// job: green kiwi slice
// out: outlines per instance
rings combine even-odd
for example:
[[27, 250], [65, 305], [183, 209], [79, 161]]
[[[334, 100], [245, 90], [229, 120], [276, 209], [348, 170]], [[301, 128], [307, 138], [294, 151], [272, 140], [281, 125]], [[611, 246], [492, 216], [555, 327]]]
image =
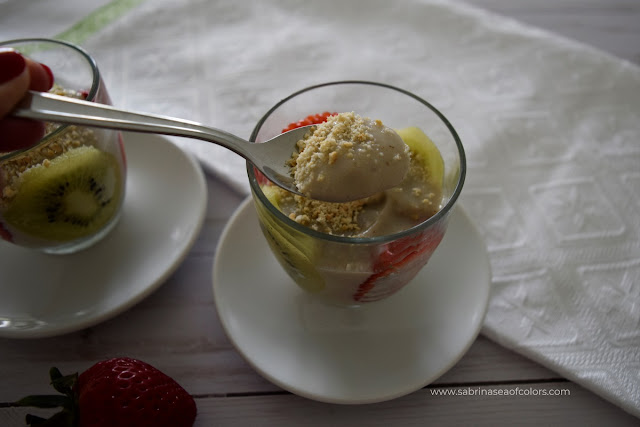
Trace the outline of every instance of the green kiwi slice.
[[395, 130], [403, 140], [410, 148], [422, 161], [426, 170], [429, 175], [429, 181], [438, 188], [442, 187], [444, 175], [444, 162], [440, 152], [434, 142], [420, 129], [416, 127], [410, 127], [402, 129]]
[[90, 146], [82, 146], [70, 150], [47, 163], [28, 169], [21, 176], [16, 196], [8, 205], [3, 215], [6, 222], [20, 231], [43, 239], [59, 241], [70, 241], [95, 233], [108, 223], [115, 215], [121, 202], [123, 187], [119, 164], [114, 156]]
[[[280, 224], [271, 215], [264, 206], [258, 204], [258, 214], [261, 219], [260, 223], [268, 243], [279, 262], [300, 287], [312, 293], [319, 292], [325, 287], [324, 280], [312, 262], [314, 242], [310, 238]], [[279, 192], [273, 185], [261, 186], [263, 192], [274, 205], [279, 209]]]
[[272, 204], [280, 211], [280, 189], [274, 185], [262, 185], [261, 189], [263, 193]]
[[299, 286], [308, 291], [313, 293], [321, 291], [324, 287], [324, 281], [313, 265], [310, 259], [290, 242], [271, 224], [265, 224], [267, 240], [273, 251], [283, 267], [295, 281]]

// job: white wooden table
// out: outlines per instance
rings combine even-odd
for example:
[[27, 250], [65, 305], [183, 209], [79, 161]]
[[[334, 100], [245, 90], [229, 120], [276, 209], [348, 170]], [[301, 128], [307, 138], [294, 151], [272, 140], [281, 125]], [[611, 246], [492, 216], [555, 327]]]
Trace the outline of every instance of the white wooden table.
[[[0, 425], [22, 425], [25, 410], [12, 407], [8, 403], [26, 394], [49, 392], [46, 377], [49, 366], [57, 366], [64, 372], [83, 370], [99, 359], [124, 355], [145, 360], [172, 376], [196, 397], [198, 408], [197, 426], [275, 425], [279, 426], [316, 425], [470, 425], [532, 424], [583, 425], [639, 425], [640, 421], [580, 386], [480, 336], [460, 362], [431, 385], [407, 396], [385, 403], [355, 406], [318, 403], [283, 391], [258, 375], [234, 349], [223, 331], [215, 312], [211, 288], [211, 273], [216, 244], [227, 221], [242, 199], [217, 180], [208, 177], [209, 200], [206, 222], [197, 242], [182, 265], [157, 292], [129, 311], [98, 326], [60, 337], [34, 340], [0, 339]], [[640, 0], [473, 0], [471, 3], [590, 44], [640, 65]], [[531, 390], [569, 390], [569, 396], [481, 396], [479, 390], [507, 390], [517, 388]], [[435, 394], [444, 390], [471, 390], [468, 396], [444, 396]]]

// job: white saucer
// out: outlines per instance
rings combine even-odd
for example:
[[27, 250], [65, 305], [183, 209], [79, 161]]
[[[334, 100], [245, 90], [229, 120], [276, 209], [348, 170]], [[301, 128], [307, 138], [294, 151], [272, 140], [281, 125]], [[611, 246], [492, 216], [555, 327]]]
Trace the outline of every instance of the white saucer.
[[205, 214], [207, 194], [205, 177], [198, 163], [165, 138], [159, 136], [126, 133], [124, 137], [128, 166], [128, 178], [124, 208], [118, 224], [104, 240], [84, 251], [70, 255], [48, 255], [0, 242], [0, 337], [21, 338], [47, 337], [74, 331], [94, 325], [116, 315], [133, 306], [154, 291], [177, 267], [193, 244], [202, 226]]
[[429, 263], [407, 287], [388, 299], [355, 309], [334, 307], [319, 302], [296, 286], [277, 262], [261, 233], [251, 200], [246, 200], [233, 216], [221, 237], [213, 270], [213, 290], [218, 315], [230, 339], [241, 354], [261, 375], [286, 390], [318, 401], [349, 404], [380, 402], [407, 394], [426, 386], [453, 366], [468, 349], [479, 333], [488, 304], [490, 281], [490, 265], [485, 245], [468, 217], [460, 207], [454, 210], [447, 234]]

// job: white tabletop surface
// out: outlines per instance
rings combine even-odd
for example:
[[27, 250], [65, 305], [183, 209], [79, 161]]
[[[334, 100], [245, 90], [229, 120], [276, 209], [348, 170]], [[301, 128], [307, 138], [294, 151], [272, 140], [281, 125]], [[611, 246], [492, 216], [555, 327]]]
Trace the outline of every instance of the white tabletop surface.
[[[278, 425], [426, 425], [511, 425], [515, 424], [592, 425], [638, 425], [638, 420], [614, 405], [555, 373], [481, 336], [475, 341], [466, 355], [451, 369], [427, 387], [403, 397], [382, 403], [363, 405], [336, 405], [316, 402], [284, 391], [259, 375], [233, 347], [217, 318], [212, 295], [211, 275], [216, 245], [227, 222], [243, 198], [217, 179], [207, 176], [208, 202], [205, 223], [195, 244], [181, 265], [156, 292], [129, 310], [108, 321], [81, 331], [57, 337], [25, 340], [0, 339], [0, 425], [22, 425], [25, 410], [10, 406], [10, 402], [26, 394], [47, 392], [46, 375], [50, 366], [57, 366], [64, 372], [85, 369], [97, 360], [122, 355], [143, 359], [173, 377], [196, 398], [198, 409], [197, 426]], [[640, 2], [633, 0], [469, 0], [474, 4], [580, 41], [640, 65]], [[563, 396], [543, 396], [541, 390], [561, 392]], [[527, 391], [525, 396], [507, 392], [516, 388]], [[446, 396], [447, 391], [458, 394]], [[9, 3], [23, 5], [22, 1]]]

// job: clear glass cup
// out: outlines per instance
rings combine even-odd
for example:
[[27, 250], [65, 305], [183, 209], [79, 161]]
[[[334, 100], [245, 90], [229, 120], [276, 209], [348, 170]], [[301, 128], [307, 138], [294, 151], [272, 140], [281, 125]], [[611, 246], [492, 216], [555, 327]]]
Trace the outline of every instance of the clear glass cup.
[[461, 142], [453, 126], [435, 107], [410, 92], [385, 84], [362, 81], [338, 81], [312, 86], [294, 93], [273, 106], [257, 124], [250, 138], [251, 142], [263, 142], [279, 134], [290, 123], [299, 121], [309, 115], [325, 112], [355, 112], [359, 115], [381, 120], [386, 126], [396, 129], [418, 127], [423, 130], [439, 149], [444, 161], [443, 196], [440, 208], [435, 215], [410, 228], [394, 234], [371, 237], [344, 237], [322, 233], [302, 225], [287, 216], [271, 203], [260, 187], [267, 180], [248, 163], [247, 170], [253, 198], [262, 231], [278, 261], [295, 283], [321, 300], [338, 306], [357, 306], [387, 298], [408, 284], [426, 264], [445, 234], [450, 214], [462, 189], [466, 171], [465, 153]]
[[[121, 134], [117, 131], [47, 123], [47, 134], [31, 149], [0, 153], [0, 237], [14, 244], [54, 254], [73, 253], [91, 246], [107, 235], [117, 222], [122, 210], [126, 181], [126, 160]], [[61, 41], [46, 39], [21, 39], [0, 42], [0, 48], [11, 48], [47, 66], [52, 70], [55, 80], [52, 92], [106, 104], [111, 102], [95, 60], [80, 47]]]

